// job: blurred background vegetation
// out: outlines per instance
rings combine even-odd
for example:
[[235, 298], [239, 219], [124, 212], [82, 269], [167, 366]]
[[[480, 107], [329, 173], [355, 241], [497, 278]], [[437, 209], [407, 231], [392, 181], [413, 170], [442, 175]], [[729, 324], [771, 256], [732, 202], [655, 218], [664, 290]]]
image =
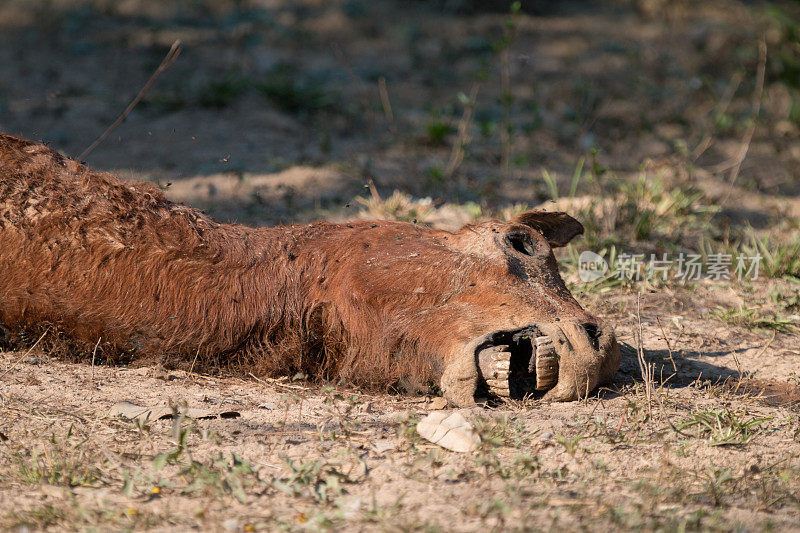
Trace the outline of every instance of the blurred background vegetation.
[[[47, 142], [73, 158], [82, 152], [130, 102], [177, 39], [183, 44], [181, 57], [160, 77], [121, 127], [87, 157], [87, 163], [132, 179], [156, 180], [172, 199], [198, 206], [219, 219], [264, 224], [364, 217], [396, 218], [448, 229], [485, 217], [505, 217], [534, 206], [570, 211], [588, 227], [580, 246], [612, 256], [622, 250], [646, 253], [767, 251], [769, 276], [792, 283], [800, 277], [800, 40], [800, 3], [721, 0], [510, 1], [276, 0], [7, 0], [0, 4], [0, 130]], [[567, 274], [575, 266], [576, 247], [562, 253]]]

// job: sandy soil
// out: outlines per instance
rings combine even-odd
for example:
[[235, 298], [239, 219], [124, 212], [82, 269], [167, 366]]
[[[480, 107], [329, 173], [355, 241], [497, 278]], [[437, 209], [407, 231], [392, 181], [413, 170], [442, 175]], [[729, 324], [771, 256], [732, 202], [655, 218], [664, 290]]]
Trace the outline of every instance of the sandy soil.
[[[257, 529], [477, 530], [557, 527], [606, 530], [610, 527], [658, 529], [800, 529], [800, 423], [797, 367], [800, 358], [795, 339], [711, 326], [694, 309], [663, 314], [664, 304], [646, 297], [639, 316], [616, 315], [621, 342], [633, 344], [633, 331], [641, 318], [647, 362], [653, 365], [654, 382], [649, 397], [634, 352], [628, 348], [615, 383], [584, 402], [562, 404], [516, 403], [495, 409], [462, 410], [483, 437], [482, 448], [471, 454], [451, 453], [419, 439], [413, 424], [435, 406], [430, 398], [378, 395], [340, 388], [314, 387], [302, 381], [245, 379], [199, 375], [153, 367], [129, 368], [59, 363], [34, 352], [2, 353], [1, 432], [4, 439], [0, 468], [10, 473], [0, 492], [0, 507], [8, 510], [5, 523], [60, 528], [68, 521], [73, 527], [242, 530]], [[140, 424], [110, 416], [111, 407], [122, 400], [149, 407], [180, 406], [241, 414], [237, 419], [163, 420]], [[165, 466], [157, 468], [158, 455], [176, 452], [183, 432], [185, 447]], [[250, 465], [244, 473], [232, 469], [234, 456]]]

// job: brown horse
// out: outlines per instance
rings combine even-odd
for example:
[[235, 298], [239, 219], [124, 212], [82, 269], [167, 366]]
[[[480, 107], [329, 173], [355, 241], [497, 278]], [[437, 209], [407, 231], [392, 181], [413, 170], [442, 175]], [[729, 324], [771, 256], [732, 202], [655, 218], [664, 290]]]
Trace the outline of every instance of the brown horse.
[[406, 223], [381, 221], [254, 228], [216, 222], [194, 209], [169, 202], [154, 185], [126, 182], [71, 160], [42, 145], [0, 134], [0, 326], [9, 334], [47, 324], [88, 347], [98, 344], [106, 354], [120, 353], [161, 359], [245, 365], [248, 372], [267, 374], [304, 373], [313, 377], [365, 386], [418, 388], [438, 385], [452, 405], [471, 405], [477, 393], [517, 397], [534, 390], [551, 389], [546, 396], [560, 401], [579, 398], [613, 376], [619, 365], [619, 349], [612, 331], [578, 304], [562, 281], [551, 247], [562, 246], [584, 230], [579, 222], [564, 213], [527, 212], [506, 223], [493, 221], [467, 226], [454, 233], [433, 230]]

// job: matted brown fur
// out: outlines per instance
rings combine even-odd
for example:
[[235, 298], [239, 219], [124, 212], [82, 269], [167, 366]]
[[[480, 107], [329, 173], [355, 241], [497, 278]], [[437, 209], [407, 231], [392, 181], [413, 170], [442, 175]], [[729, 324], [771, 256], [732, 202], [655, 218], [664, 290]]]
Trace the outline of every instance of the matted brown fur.
[[[561, 281], [553, 254], [531, 213], [508, 223], [488, 222], [450, 233], [398, 222], [356, 222], [344, 225], [327, 223], [259, 228], [215, 222], [197, 210], [167, 201], [157, 186], [127, 182], [72, 161], [42, 145], [0, 134], [0, 322], [9, 332], [49, 323], [83, 344], [87, 353], [99, 341], [101, 354], [125, 354], [166, 361], [196, 362], [195, 368], [211, 364], [240, 367], [257, 374], [291, 374], [299, 371], [314, 377], [375, 387], [404, 383], [413, 388], [437, 384], [443, 371], [471, 339], [497, 329], [555, 320], [598, 321], [579, 306]], [[548, 214], [548, 224], [555, 224], [568, 240], [583, 228], [567, 215]], [[521, 231], [529, 250], [515, 251], [499, 236]]]

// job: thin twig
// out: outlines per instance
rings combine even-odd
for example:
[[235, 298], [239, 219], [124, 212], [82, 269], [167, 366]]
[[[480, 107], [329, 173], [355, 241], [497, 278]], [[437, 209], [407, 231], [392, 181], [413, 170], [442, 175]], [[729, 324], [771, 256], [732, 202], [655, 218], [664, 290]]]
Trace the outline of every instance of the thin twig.
[[385, 116], [386, 120], [391, 124], [394, 120], [393, 113], [389, 96], [385, 77], [379, 77], [378, 84], [381, 101]]
[[734, 159], [729, 178], [728, 189], [725, 196], [721, 202], [721, 205], [725, 205], [730, 197], [736, 180], [740, 171], [743, 162], [746, 157], [756, 129], [759, 117], [764, 86], [767, 55], [767, 48], [765, 39], [762, 35], [762, 39], [759, 42], [759, 59], [756, 76], [756, 87], [754, 92], [752, 105], [753, 111], [752, 123], [750, 125], [743, 138], [739, 151]]
[[731, 354], [733, 358], [736, 365], [738, 375], [736, 389], [735, 387], [734, 393], [738, 393], [738, 392], [743, 374], [742, 370], [741, 365], [736, 355], [735, 351], [732, 351]]
[[109, 136], [111, 132], [119, 126], [127, 117], [141, 100], [154, 82], [179, 56], [182, 49], [180, 40], [176, 40], [160, 64], [136, 96], [125, 109], [109, 127], [88, 147], [77, 157], [78, 161], [82, 161], [99, 145]]
[[472, 86], [461, 118], [458, 125], [457, 134], [444, 175], [445, 179], [449, 180], [453, 176], [463, 160], [464, 156], [464, 148], [469, 143], [470, 137], [470, 129], [472, 117], [480, 87], [480, 83], [476, 81]]
[[97, 342], [94, 348], [92, 353], [91, 368], [91, 380], [93, 384], [94, 382], [94, 375], [95, 359], [97, 350], [102, 338], [103, 337], [99, 337]]
[[772, 336], [770, 339], [760, 351], [756, 354], [755, 359], [757, 359], [761, 357], [771, 345], [772, 343], [775, 339], [777, 334], [777, 330], [773, 330]]
[[677, 373], [677, 367], [675, 361], [673, 357], [673, 353], [670, 342], [662, 325], [660, 321], [660, 317], [656, 316], [656, 320], [662, 333], [663, 338], [667, 346], [670, 360], [672, 364], [675, 373]]
[[652, 419], [652, 411], [651, 407], [653, 383], [652, 370], [651, 365], [644, 359], [643, 336], [643, 331], [641, 321], [640, 305], [641, 293], [637, 294], [637, 315], [638, 331], [637, 354], [637, 358], [642, 376], [645, 383], [645, 389], [647, 401], [648, 416]]
[[510, 178], [511, 133], [511, 91], [509, 51], [508, 45], [502, 51], [500, 55], [501, 63], [501, 92], [503, 104], [503, 114], [500, 134], [502, 149], [501, 163], [505, 180]]
[[16, 367], [20, 361], [24, 360], [32, 351], [39, 343], [45, 336], [49, 331], [49, 327], [39, 338], [21, 357], [14, 361], [14, 363], [0, 375], [0, 380], [4, 377]]
[[[730, 105], [733, 97], [741, 84], [743, 76], [740, 72], [736, 72], [732, 77], [728, 86], [721, 98], [709, 114], [716, 116], [724, 114]], [[712, 133], [707, 132], [702, 140], [693, 151], [692, 156], [694, 162], [711, 146], [713, 139]]]

